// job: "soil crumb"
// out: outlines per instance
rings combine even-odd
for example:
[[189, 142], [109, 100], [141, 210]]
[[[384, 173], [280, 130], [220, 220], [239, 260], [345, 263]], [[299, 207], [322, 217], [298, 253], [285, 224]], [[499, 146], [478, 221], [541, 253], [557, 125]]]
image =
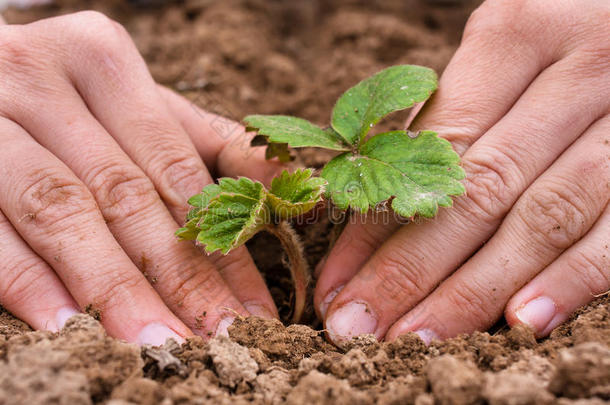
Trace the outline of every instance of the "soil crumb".
[[[605, 297], [588, 306], [546, 339], [536, 342], [526, 338], [516, 345], [514, 331], [505, 330], [496, 334], [476, 333], [426, 345], [413, 333], [389, 344], [364, 337], [352, 343], [351, 348], [341, 350], [326, 343], [320, 332], [303, 325], [284, 326], [280, 321], [255, 318], [238, 318], [229, 329], [229, 337], [219, 337], [206, 341], [198, 337], [190, 338], [181, 346], [172, 341], [159, 348], [140, 347], [107, 337], [99, 322], [85, 314], [72, 317], [60, 333], [0, 329], [0, 405], [19, 403], [90, 404], [218, 404], [375, 404], [491, 404], [495, 405], [598, 404], [610, 402], [610, 348], [606, 342], [610, 333], [609, 298]], [[582, 342], [582, 335], [591, 336], [593, 340]], [[3, 313], [2, 322], [11, 318]]]

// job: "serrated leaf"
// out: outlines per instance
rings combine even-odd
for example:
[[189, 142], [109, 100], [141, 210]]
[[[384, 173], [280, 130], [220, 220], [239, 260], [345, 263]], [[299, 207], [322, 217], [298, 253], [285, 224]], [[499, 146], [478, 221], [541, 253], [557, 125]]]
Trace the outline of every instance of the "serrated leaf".
[[387, 68], [369, 78], [362, 81], [344, 93], [337, 102], [333, 110], [331, 125], [343, 138], [349, 145], [356, 145], [366, 136], [370, 129], [384, 117], [392, 112], [412, 107], [416, 103], [426, 101], [437, 88], [437, 74], [432, 70], [425, 67], [413, 65], [400, 65]]
[[374, 136], [360, 147], [359, 154], [344, 153], [331, 160], [322, 171], [322, 177], [328, 181], [327, 194], [340, 209], [355, 208], [362, 212], [392, 198], [391, 206], [395, 212], [404, 217], [411, 217], [417, 214], [426, 217], [433, 217], [440, 206], [447, 207], [452, 205], [451, 195], [464, 194], [464, 187], [459, 181], [466, 176], [459, 164], [459, 157], [453, 150], [449, 142], [436, 136], [436, 132], [428, 131], [422, 132], [415, 138], [409, 137], [405, 131], [394, 131]]
[[302, 147], [319, 147], [334, 150], [349, 150], [348, 146], [344, 144], [342, 138], [331, 129], [322, 129], [306, 120], [294, 117], [278, 115], [251, 115], [244, 118], [244, 121], [247, 125], [247, 130], [257, 130], [258, 134], [267, 136], [269, 142], [276, 143], [285, 143], [295, 148]]
[[266, 192], [262, 184], [246, 178], [233, 179], [227, 178], [221, 178], [218, 185], [207, 185], [200, 194], [190, 199], [197, 203], [207, 200], [207, 205], [198, 209], [196, 216], [190, 219], [185, 226], [177, 232], [178, 236], [184, 239], [191, 239], [192, 234], [197, 231], [196, 240], [204, 246], [206, 251], [210, 253], [220, 250], [225, 254], [244, 243], [256, 233], [260, 231], [269, 220], [269, 214], [265, 208]]
[[291, 174], [287, 171], [283, 171], [280, 176], [273, 179], [270, 190], [267, 195], [267, 201], [276, 217], [280, 219], [288, 219], [298, 215], [304, 214], [314, 208], [316, 204], [320, 201], [324, 192], [326, 181], [318, 177], [311, 177], [314, 172], [310, 169], [301, 170], [300, 169]]
[[[197, 218], [187, 218], [187, 221], [183, 228], [179, 228], [176, 232], [176, 236], [181, 240], [196, 240], [197, 236], [199, 233], [199, 229], [197, 226], [199, 219]], [[191, 214], [189, 211], [189, 215]], [[190, 211], [193, 212], [194, 210]]]

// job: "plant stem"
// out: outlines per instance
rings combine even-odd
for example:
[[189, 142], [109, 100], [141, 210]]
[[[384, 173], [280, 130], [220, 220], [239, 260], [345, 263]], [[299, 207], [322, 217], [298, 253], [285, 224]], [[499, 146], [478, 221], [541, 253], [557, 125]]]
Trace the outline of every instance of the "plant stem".
[[271, 233], [279, 239], [288, 257], [290, 270], [295, 290], [295, 298], [294, 309], [292, 319], [292, 323], [298, 323], [302, 317], [305, 307], [308, 287], [310, 276], [307, 262], [304, 256], [303, 246], [299, 237], [295, 231], [287, 221], [281, 221], [275, 225], [267, 225], [266, 230]]

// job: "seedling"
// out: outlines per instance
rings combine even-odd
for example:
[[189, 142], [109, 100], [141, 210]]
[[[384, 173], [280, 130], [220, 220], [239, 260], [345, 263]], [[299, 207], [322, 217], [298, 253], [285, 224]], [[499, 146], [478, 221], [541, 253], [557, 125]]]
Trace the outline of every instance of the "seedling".
[[245, 178], [233, 179], [223, 178], [216, 184], [206, 186], [201, 193], [191, 198], [189, 203], [193, 208], [188, 215], [186, 225], [176, 233], [181, 239], [196, 240], [210, 253], [219, 250], [224, 254], [243, 244], [259, 231], [266, 230], [278, 237], [287, 253], [295, 288], [295, 304], [292, 321], [298, 322], [304, 309], [309, 276], [301, 245], [288, 220], [311, 210], [325, 197], [341, 210], [353, 209], [362, 212], [381, 210], [387, 203], [400, 217], [411, 218], [417, 215], [430, 218], [437, 214], [438, 207], [451, 207], [452, 196], [464, 193], [464, 188], [460, 181], [466, 176], [459, 164], [459, 157], [453, 150], [450, 143], [431, 131], [422, 131], [416, 134], [405, 130], [392, 131], [368, 136], [371, 129], [384, 117], [393, 112], [409, 108], [428, 99], [438, 86], [435, 71], [421, 66], [401, 65], [388, 68], [361, 82], [342, 95], [333, 109], [330, 127], [321, 128], [303, 119], [278, 115], [251, 115], [244, 119], [248, 131], [258, 131], [254, 142], [267, 144], [267, 158], [277, 157], [284, 162], [290, 159], [289, 148], [316, 147], [341, 152], [323, 168], [319, 177], [312, 177], [312, 169], [298, 170], [291, 174], [285, 171], [273, 181], [269, 191], [261, 183]]

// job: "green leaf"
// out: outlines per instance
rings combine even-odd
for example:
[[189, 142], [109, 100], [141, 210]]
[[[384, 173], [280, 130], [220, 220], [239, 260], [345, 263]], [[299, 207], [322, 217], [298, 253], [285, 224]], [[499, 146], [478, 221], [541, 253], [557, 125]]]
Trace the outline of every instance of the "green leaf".
[[198, 230], [196, 240], [204, 246], [206, 251], [210, 253], [220, 250], [225, 254], [244, 243], [263, 228], [265, 224], [269, 222], [269, 214], [265, 203], [266, 197], [266, 192], [262, 184], [246, 178], [233, 179], [227, 178], [221, 178], [218, 185], [207, 185], [201, 194], [190, 199], [195, 202], [207, 201], [207, 205], [199, 209], [196, 216], [188, 221], [184, 228], [180, 229], [177, 234], [184, 239], [190, 239], [194, 232]]
[[437, 88], [437, 76], [434, 71], [426, 67], [411, 65], [400, 65], [388, 68], [357, 84], [342, 95], [337, 102], [333, 110], [331, 125], [343, 138], [349, 145], [356, 145], [366, 136], [370, 129], [384, 117], [392, 112], [412, 107], [416, 103], [426, 101]]
[[181, 240], [195, 240], [205, 246], [205, 250], [209, 253], [219, 250], [224, 254], [243, 244], [275, 219], [288, 219], [312, 210], [322, 198], [326, 181], [318, 177], [312, 177], [312, 169], [304, 169], [291, 173], [284, 171], [280, 176], [273, 179], [271, 188], [268, 192], [261, 183], [245, 178], [234, 179], [228, 178], [219, 178], [219, 183], [206, 186], [201, 193], [190, 198], [189, 203], [194, 207], [187, 216], [187, 223], [175, 233]]
[[[184, 227], [180, 228], [176, 231], [176, 236], [181, 240], [196, 240], [199, 233], [199, 229], [197, 225], [199, 218], [187, 218], [187, 222]], [[189, 215], [191, 214], [189, 211]], [[193, 212], [194, 210], [190, 211]]]
[[244, 118], [244, 121], [247, 125], [247, 130], [257, 130], [258, 134], [267, 136], [269, 142], [276, 143], [285, 143], [295, 148], [302, 147], [319, 147], [334, 150], [349, 150], [349, 146], [344, 143], [341, 137], [336, 134], [334, 130], [330, 129], [322, 129], [306, 120], [294, 117], [277, 115], [251, 115]]
[[466, 176], [459, 164], [459, 157], [453, 150], [449, 142], [436, 136], [435, 132], [429, 131], [421, 132], [418, 137], [412, 138], [404, 131], [393, 131], [374, 136], [360, 147], [359, 154], [345, 153], [336, 157], [327, 164], [320, 175], [328, 181], [327, 195], [340, 209], [354, 208], [364, 212], [390, 199], [393, 210], [403, 217], [412, 217], [417, 214], [426, 217], [434, 217], [439, 206], [447, 207], [452, 205], [451, 195], [464, 194], [465, 188], [459, 181]]
[[185, 227], [179, 228], [176, 234], [180, 240], [196, 240], [199, 230], [196, 224], [199, 222], [202, 210], [206, 208], [212, 198], [216, 197], [220, 191], [220, 187], [214, 183], [205, 187], [201, 193], [193, 196], [188, 200], [188, 204], [194, 207], [187, 214]]
[[317, 177], [311, 177], [314, 172], [310, 169], [303, 170], [299, 169], [292, 174], [287, 171], [283, 171], [280, 176], [273, 179], [270, 190], [267, 196], [267, 202], [270, 206], [275, 216], [280, 219], [288, 219], [298, 215], [304, 214], [314, 208], [317, 203], [321, 200], [325, 189], [326, 183], [324, 179]]

